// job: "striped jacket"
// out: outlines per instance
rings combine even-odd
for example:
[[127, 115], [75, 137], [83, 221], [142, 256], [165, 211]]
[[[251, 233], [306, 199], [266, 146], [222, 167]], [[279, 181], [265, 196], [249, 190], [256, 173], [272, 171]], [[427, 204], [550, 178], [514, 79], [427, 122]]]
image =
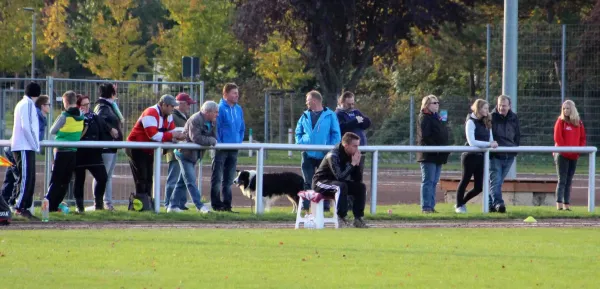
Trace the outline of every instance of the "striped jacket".
[[[52, 127], [50, 132], [52, 135], [56, 135], [55, 140], [58, 141], [79, 141], [81, 137], [84, 126], [84, 117], [78, 108], [69, 108], [68, 110], [61, 113], [54, 123]], [[77, 148], [59, 148], [58, 151], [77, 151]]]
[[[163, 117], [159, 105], [155, 105], [144, 110], [144, 111], [134, 126], [127, 139], [127, 141], [140, 142], [152, 142], [150, 141], [161, 142], [172, 141], [172, 135], [171, 130], [175, 129], [175, 124], [173, 120], [173, 116]], [[153, 150], [143, 150], [146, 152], [153, 154]]]

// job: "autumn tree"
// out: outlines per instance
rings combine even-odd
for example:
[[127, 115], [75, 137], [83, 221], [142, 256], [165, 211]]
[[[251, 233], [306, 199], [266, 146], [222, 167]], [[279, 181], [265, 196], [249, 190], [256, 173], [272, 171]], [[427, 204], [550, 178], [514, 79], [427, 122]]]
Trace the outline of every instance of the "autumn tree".
[[43, 11], [43, 31], [45, 47], [44, 53], [54, 61], [54, 74], [58, 73], [58, 55], [65, 45], [67, 41], [67, 36], [69, 32], [67, 21], [68, 14], [66, 9], [69, 4], [69, 0], [56, 0], [53, 2], [47, 1]]
[[[471, 3], [471, 0], [457, 1], [446, 0], [442, 1], [351, 0], [339, 1], [313, 0], [237, 0], [237, 11], [234, 29], [237, 36], [251, 47], [255, 47], [267, 42], [269, 35], [278, 30], [307, 61], [314, 69], [315, 75], [319, 81], [320, 88], [327, 97], [329, 106], [335, 105], [335, 95], [344, 89], [353, 90], [364, 73], [365, 69], [371, 65], [374, 56], [393, 52], [398, 40], [409, 38], [411, 26], [426, 32], [436, 30], [440, 24], [448, 21], [458, 24], [463, 23], [468, 15], [463, 2]], [[302, 25], [292, 25], [297, 21]]]
[[108, 15], [103, 13], [98, 13], [92, 22], [92, 35], [94, 39], [98, 44], [98, 51], [89, 55], [86, 60], [85, 66], [89, 68], [95, 74], [103, 78], [107, 78], [123, 80], [131, 79], [133, 75], [142, 67], [148, 64], [145, 52], [146, 45], [135, 44], [141, 39], [141, 34], [138, 19], [131, 16], [131, 9], [134, 7], [133, 0], [105, 0], [104, 4], [110, 12]]
[[[12, 73], [17, 74], [29, 71], [29, 66], [31, 63], [31, 12], [22, 10], [23, 7], [34, 7], [37, 14], [36, 1], [30, 0], [8, 0], [6, 1], [0, 1], [0, 73]], [[36, 34], [37, 37], [41, 37], [41, 34]], [[39, 44], [37, 48], [42, 48]]]

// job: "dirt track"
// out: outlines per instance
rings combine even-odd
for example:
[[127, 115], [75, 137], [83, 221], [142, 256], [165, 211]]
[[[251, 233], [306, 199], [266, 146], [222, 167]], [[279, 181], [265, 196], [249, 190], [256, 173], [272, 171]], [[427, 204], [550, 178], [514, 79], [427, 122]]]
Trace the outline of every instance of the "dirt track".
[[[419, 203], [420, 171], [397, 169], [380, 169], [378, 175], [378, 204], [385, 205], [402, 203], [407, 204], [414, 204]], [[126, 164], [117, 164], [113, 178], [113, 200], [126, 200], [130, 192], [134, 192], [134, 187], [130, 167]], [[571, 204], [576, 205], [587, 205], [587, 175], [575, 175], [571, 197]], [[203, 167], [202, 194], [205, 199], [210, 199], [210, 179], [211, 167], [206, 165]], [[243, 196], [238, 188], [232, 186], [233, 198], [233, 206], [251, 206], [251, 201]], [[36, 198], [39, 199], [44, 191], [43, 186], [43, 166], [38, 164], [36, 178]], [[300, 167], [265, 166], [265, 173], [272, 172], [291, 171], [301, 174]], [[519, 177], [526, 178], [556, 179], [556, 175], [519, 174]], [[88, 174], [86, 185], [86, 200], [92, 200], [92, 177]], [[370, 182], [371, 176], [370, 171], [365, 171], [364, 177], [368, 190], [368, 202], [370, 202]], [[166, 181], [167, 165], [163, 163], [162, 170], [162, 192], [164, 192], [164, 185]], [[459, 177], [461, 173], [442, 171], [442, 177]], [[444, 202], [444, 196], [438, 187], [436, 198], [438, 202]], [[600, 189], [597, 185], [596, 192], [596, 203], [600, 203]], [[238, 169], [254, 169], [254, 167], [246, 166], [238, 166]], [[289, 202], [282, 199], [279, 204], [288, 206]], [[4, 168], [0, 168], [0, 179], [4, 176]]]
[[[26, 222], [16, 222], [7, 227], [2, 227], [2, 229], [18, 230], [28, 230], [51, 229], [59, 230], [76, 229], [119, 229], [123, 228], [132, 229], [162, 229], [166, 228], [177, 229], [289, 229], [294, 229], [294, 222], [238, 222], [216, 223], [183, 222], [171, 223], [157, 222], [153, 223], [147, 222], [108, 222], [104, 223], [96, 222], [60, 222], [56, 223]], [[534, 227], [600, 227], [600, 220], [550, 219], [552, 220], [541, 220], [536, 223], [525, 223], [519, 220], [483, 221], [432, 221], [410, 222], [388, 221], [381, 221], [367, 222], [374, 228], [413, 228], [417, 229], [430, 228], [511, 228]]]

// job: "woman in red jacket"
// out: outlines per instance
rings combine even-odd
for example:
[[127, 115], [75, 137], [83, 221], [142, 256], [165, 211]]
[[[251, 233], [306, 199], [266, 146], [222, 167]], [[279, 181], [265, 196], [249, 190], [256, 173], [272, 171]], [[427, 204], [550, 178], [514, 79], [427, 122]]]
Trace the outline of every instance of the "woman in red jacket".
[[[566, 100], [562, 106], [562, 112], [555, 123], [554, 132], [554, 136], [555, 146], [586, 146], [586, 136], [583, 123], [580, 118], [574, 102], [570, 100]], [[558, 177], [558, 181], [556, 191], [556, 202], [557, 210], [566, 210], [570, 211], [569, 207], [569, 203], [572, 181], [575, 171], [579, 154], [577, 153], [555, 153], [554, 156]]]

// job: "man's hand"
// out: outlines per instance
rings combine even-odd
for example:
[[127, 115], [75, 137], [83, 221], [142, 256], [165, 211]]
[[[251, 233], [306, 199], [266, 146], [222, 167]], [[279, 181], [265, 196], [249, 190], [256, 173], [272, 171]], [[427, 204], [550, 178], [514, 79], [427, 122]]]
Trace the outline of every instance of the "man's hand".
[[358, 123], [362, 123], [364, 119], [362, 116], [356, 116], [357, 121]]
[[358, 166], [360, 163], [361, 158], [361, 154], [360, 151], [357, 151], [352, 157], [351, 164], [354, 166]]
[[493, 141], [490, 145], [491, 148], [497, 148], [498, 147], [498, 143], [495, 141]]
[[119, 135], [118, 130], [114, 128], [112, 128], [110, 132], [111, 135], [113, 139], [117, 139]]
[[181, 132], [173, 132], [172, 135], [174, 140], [185, 140], [185, 135]]

